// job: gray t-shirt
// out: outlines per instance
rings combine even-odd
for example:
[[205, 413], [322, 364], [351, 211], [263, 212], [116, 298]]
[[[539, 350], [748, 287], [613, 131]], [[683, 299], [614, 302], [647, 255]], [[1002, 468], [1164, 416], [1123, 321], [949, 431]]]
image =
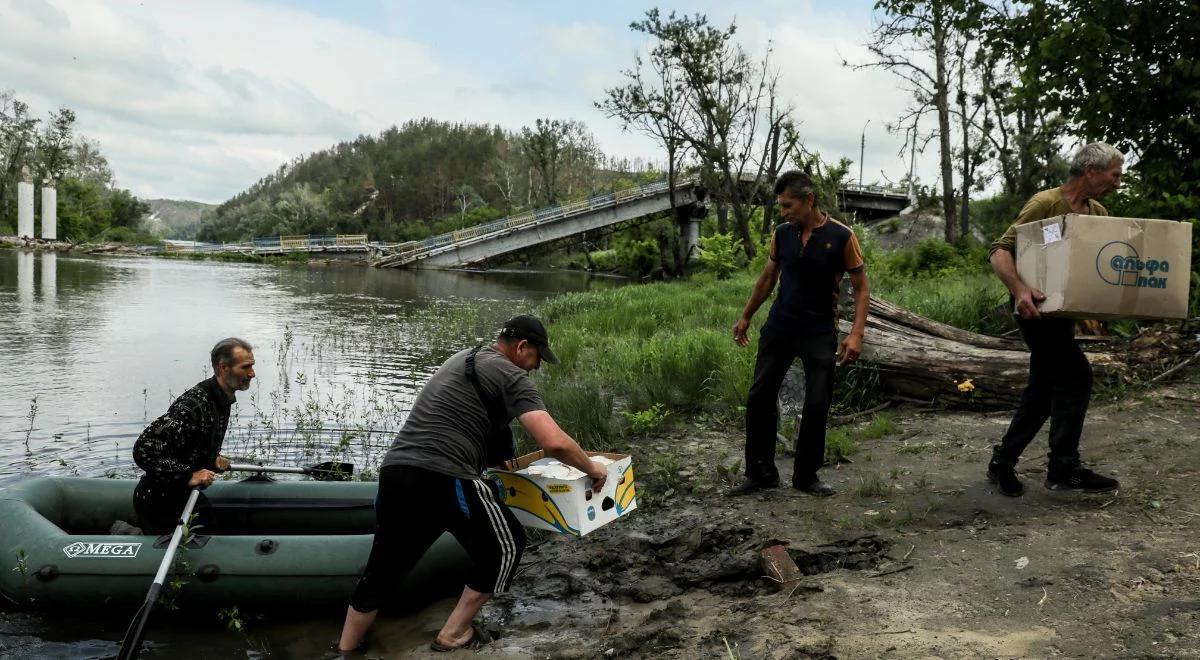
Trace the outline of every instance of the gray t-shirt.
[[[409, 465], [454, 477], [470, 479], [478, 477], [486, 467], [486, 438], [490, 426], [487, 412], [466, 372], [467, 349], [456, 354], [444, 363], [419, 393], [411, 411], [380, 466]], [[499, 398], [503, 403], [509, 421], [527, 412], [545, 409], [541, 396], [525, 371], [511, 362], [493, 346], [485, 346], [475, 355], [476, 373], [482, 387], [491, 399]]]

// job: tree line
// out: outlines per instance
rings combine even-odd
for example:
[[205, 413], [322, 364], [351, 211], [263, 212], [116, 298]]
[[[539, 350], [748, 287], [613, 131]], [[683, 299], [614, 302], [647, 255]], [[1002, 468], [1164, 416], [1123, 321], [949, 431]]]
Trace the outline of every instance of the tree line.
[[[75, 133], [76, 114], [65, 106], [49, 113], [44, 120], [31, 116], [28, 105], [9, 91], [0, 91], [0, 234], [15, 234], [17, 221], [17, 184], [24, 179], [40, 186], [48, 180], [57, 186], [57, 233], [60, 240], [83, 241], [97, 237], [128, 238], [136, 235], [150, 207], [126, 190], [117, 188], [112, 170], [96, 142]], [[40, 195], [35, 194], [35, 207], [40, 207]]]

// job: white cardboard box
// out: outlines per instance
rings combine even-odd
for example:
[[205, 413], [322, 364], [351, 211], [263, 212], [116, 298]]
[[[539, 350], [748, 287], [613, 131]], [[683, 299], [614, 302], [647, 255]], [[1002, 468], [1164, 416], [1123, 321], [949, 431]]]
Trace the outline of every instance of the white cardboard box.
[[1187, 315], [1191, 272], [1191, 223], [1176, 221], [1068, 214], [1020, 225], [1017, 229], [1016, 269], [1026, 284], [1043, 292], [1047, 299], [1038, 307], [1046, 315], [1085, 319], [1128, 318], [1163, 319], [1183, 318]]
[[487, 476], [497, 483], [502, 493], [502, 500], [525, 527], [546, 529], [568, 535], [582, 536], [636, 509], [636, 493], [630, 456], [616, 453], [588, 453], [589, 456], [603, 456], [614, 460], [608, 467], [609, 476], [602, 491], [596, 494], [590, 487], [591, 480], [585, 476], [574, 479], [556, 479], [541, 475], [524, 474], [519, 472], [538, 461], [549, 461], [542, 450], [516, 458], [510, 464], [511, 469], [490, 468]]

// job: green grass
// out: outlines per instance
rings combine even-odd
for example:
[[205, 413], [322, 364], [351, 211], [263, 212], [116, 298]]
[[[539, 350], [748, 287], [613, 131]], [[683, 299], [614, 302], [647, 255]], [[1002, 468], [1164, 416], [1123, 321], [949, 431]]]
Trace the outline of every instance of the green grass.
[[[613, 442], [631, 421], [615, 413], [617, 406], [634, 415], [655, 408], [686, 412], [708, 411], [732, 418], [744, 403], [752, 374], [755, 348], [735, 346], [730, 329], [739, 315], [752, 285], [748, 275], [724, 281], [701, 275], [687, 282], [663, 283], [563, 295], [545, 303], [539, 312], [551, 326], [552, 342], [563, 364], [537, 373], [550, 410], [566, 429], [587, 428], [584, 437], [593, 443]], [[589, 395], [554, 399], [553, 390], [573, 387]]]
[[933, 445], [926, 443], [919, 443], [921, 444], [904, 445], [897, 448], [896, 452], [900, 454], [919, 454], [933, 451], [936, 449]]
[[[553, 411], [557, 420], [577, 440], [592, 451], [610, 451], [617, 448], [616, 443], [620, 429], [620, 421], [613, 416], [613, 395], [602, 391], [597, 383], [577, 380], [556, 380], [553, 386], [540, 388], [548, 410]], [[530, 440], [528, 451], [534, 449]]]
[[854, 488], [853, 493], [857, 496], [865, 498], [878, 498], [890, 496], [893, 490], [893, 486], [878, 473], [873, 472], [859, 479], [859, 484]]
[[826, 439], [825, 454], [826, 461], [832, 465], [843, 462], [857, 451], [857, 442], [851, 434], [841, 429], [830, 429], [827, 433]]
[[1012, 320], [1005, 314], [997, 314], [997, 307], [1007, 303], [1007, 291], [991, 271], [985, 246], [976, 245], [954, 247], [936, 239], [928, 239], [909, 249], [886, 252], [879, 248], [869, 233], [858, 230], [862, 243], [873, 295], [928, 318], [968, 330], [997, 334], [1012, 328]]
[[996, 307], [1007, 304], [1008, 296], [1006, 289], [994, 275], [982, 273], [946, 274], [936, 278], [914, 280], [875, 292], [881, 298], [917, 314], [957, 327], [978, 332], [996, 333], [1007, 329], [1010, 321], [996, 314]]
[[874, 417], [870, 424], [862, 430], [861, 435], [862, 439], [877, 439], [898, 433], [900, 429], [891, 416], [885, 413], [880, 413]]

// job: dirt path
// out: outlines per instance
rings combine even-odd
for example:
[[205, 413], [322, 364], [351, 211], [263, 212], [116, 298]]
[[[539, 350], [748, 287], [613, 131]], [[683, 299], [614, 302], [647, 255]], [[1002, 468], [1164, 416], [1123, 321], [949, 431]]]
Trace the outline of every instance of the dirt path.
[[[1044, 432], [1019, 468], [1028, 488], [1024, 497], [1011, 499], [996, 494], [982, 476], [991, 447], [1007, 425], [1007, 415], [896, 410], [892, 416], [900, 430], [877, 440], [861, 440], [849, 463], [822, 472], [839, 492], [831, 499], [813, 499], [784, 488], [738, 500], [724, 497], [724, 470], [740, 456], [742, 445], [737, 428], [714, 432], [695, 424], [634, 453], [642, 510], [581, 541], [549, 536], [528, 552], [512, 594], [485, 608], [484, 619], [502, 636], [482, 654], [497, 657], [599, 658], [603, 657], [708, 658], [948, 657], [1200, 658], [1200, 457], [1194, 444], [1200, 417], [1200, 384], [1187, 383], [1092, 409], [1083, 444], [1085, 462], [1123, 481], [1117, 495], [1064, 495], [1044, 490]], [[785, 592], [763, 576], [758, 552], [776, 541], [784, 544], [807, 576]], [[791, 472], [786, 457], [780, 471]]]

